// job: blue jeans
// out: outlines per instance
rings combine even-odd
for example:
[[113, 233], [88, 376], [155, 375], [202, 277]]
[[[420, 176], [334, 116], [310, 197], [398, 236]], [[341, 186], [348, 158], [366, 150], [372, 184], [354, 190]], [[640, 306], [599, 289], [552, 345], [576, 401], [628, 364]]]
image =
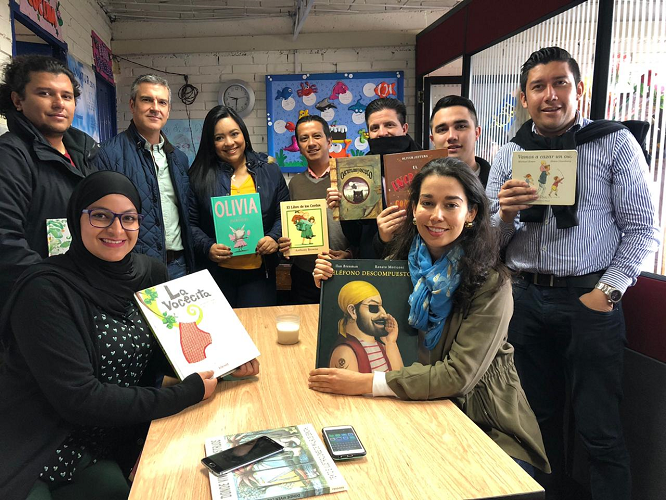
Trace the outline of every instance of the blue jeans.
[[175, 259], [167, 265], [169, 277], [170, 281], [171, 280], [185, 276], [187, 273], [185, 257], [186, 256], [182, 255]]
[[564, 410], [566, 390], [570, 390], [575, 426], [589, 455], [590, 486], [593, 500], [629, 500], [631, 490], [631, 479], [628, 453], [625, 446], [619, 410], [622, 393], [622, 379], [624, 348], [626, 343], [623, 313], [619, 304], [611, 312], [601, 312], [588, 309], [578, 298], [591, 290], [583, 288], [556, 288], [534, 285], [517, 277], [513, 284], [514, 312], [509, 328], [509, 340], [515, 349], [515, 363], [526, 395], [539, 423], [545, 447], [553, 472], [550, 478], [537, 476], [549, 493], [558, 494], [564, 478]]

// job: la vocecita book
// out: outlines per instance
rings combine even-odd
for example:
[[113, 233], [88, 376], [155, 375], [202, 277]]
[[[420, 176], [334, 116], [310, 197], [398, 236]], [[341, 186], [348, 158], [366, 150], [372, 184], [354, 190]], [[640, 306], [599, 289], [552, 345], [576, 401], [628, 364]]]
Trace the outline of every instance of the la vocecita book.
[[283, 255], [296, 256], [312, 254], [318, 254], [329, 249], [327, 207], [325, 199], [316, 199], [312, 200], [305, 200], [284, 202], [280, 202], [282, 229], [282, 236], [291, 239], [291, 248]]
[[412, 364], [417, 360], [418, 342], [417, 332], [408, 324], [409, 308], [408, 299], [413, 289], [407, 261], [359, 260], [333, 260], [334, 276], [323, 282], [320, 302], [316, 367], [333, 367], [349, 369], [363, 373], [395, 370]]
[[329, 165], [334, 167], [330, 169], [331, 188], [335, 189], [341, 193], [340, 206], [334, 210], [334, 220], [343, 220], [376, 219], [382, 209], [381, 157], [377, 155], [332, 159]]
[[540, 150], [538, 151], [514, 151], [512, 157], [512, 178], [524, 181], [536, 189], [539, 198], [530, 203], [536, 205], [574, 205], [576, 197], [577, 150]]
[[254, 254], [259, 241], [264, 235], [260, 197], [258, 193], [251, 194], [215, 197], [211, 198], [213, 210], [213, 217], [217, 243], [230, 247], [233, 256]]
[[425, 164], [434, 159], [447, 157], [449, 152], [445, 149], [436, 149], [434, 150], [389, 154], [383, 156], [384, 166], [384, 174], [386, 186], [386, 196], [388, 205], [396, 205], [401, 209], [405, 209], [408, 203], [409, 195], [409, 187], [413, 178], [421, 169]]
[[259, 500], [278, 499], [282, 500], [304, 498], [347, 490], [347, 484], [324, 446], [312, 424], [299, 425], [260, 431], [242, 433], [207, 439], [205, 445], [206, 456], [262, 436], [267, 436], [285, 446], [283, 452], [219, 477], [209, 473], [212, 496], [213, 500]]
[[135, 293], [135, 298], [152, 331], [178, 376], [181, 380], [192, 373], [213, 370], [215, 378], [229, 373], [239, 366], [255, 358], [260, 354], [252, 340], [213, 279], [208, 270], [204, 270]]

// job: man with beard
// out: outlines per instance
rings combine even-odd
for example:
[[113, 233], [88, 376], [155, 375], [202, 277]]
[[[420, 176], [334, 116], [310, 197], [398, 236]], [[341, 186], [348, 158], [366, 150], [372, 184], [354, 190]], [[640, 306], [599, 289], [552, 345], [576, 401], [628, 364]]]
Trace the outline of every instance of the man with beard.
[[338, 295], [338, 304], [344, 316], [338, 323], [338, 335], [330, 357], [329, 368], [342, 368], [363, 373], [370, 373], [376, 371], [388, 371], [403, 368], [403, 363], [397, 343], [398, 333], [398, 324], [394, 317], [385, 311], [379, 291], [370, 283], [363, 281], [353, 281], [343, 286]]

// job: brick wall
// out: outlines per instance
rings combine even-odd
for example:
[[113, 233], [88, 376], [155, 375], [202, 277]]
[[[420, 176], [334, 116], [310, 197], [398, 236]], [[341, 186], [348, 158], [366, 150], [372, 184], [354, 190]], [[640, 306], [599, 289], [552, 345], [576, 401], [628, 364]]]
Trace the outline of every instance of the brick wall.
[[[376, 71], [403, 70], [405, 74], [405, 99], [408, 111], [408, 121], [414, 122], [415, 86], [415, 50], [413, 46], [396, 47], [368, 48], [362, 50], [352, 49], [328, 49], [265, 51], [161, 55], [128, 55], [124, 57], [138, 63], [171, 72], [188, 74], [190, 83], [198, 88], [200, 92], [194, 104], [189, 107], [191, 119], [203, 119], [208, 111], [216, 105], [221, 82], [231, 79], [241, 79], [249, 82], [255, 92], [256, 100], [254, 111], [245, 120], [254, 147], [259, 151], [267, 151], [265, 74], [291, 74], [303, 72], [316, 73], [335, 73], [351, 71]], [[150, 71], [121, 59], [120, 64], [120, 75], [116, 75], [118, 103], [118, 131], [125, 130], [131, 118], [129, 107], [129, 87], [134, 78]], [[184, 82], [183, 78], [175, 75], [161, 74], [169, 80], [174, 96], [170, 119], [187, 119], [186, 107], [176, 97], [177, 90]]]

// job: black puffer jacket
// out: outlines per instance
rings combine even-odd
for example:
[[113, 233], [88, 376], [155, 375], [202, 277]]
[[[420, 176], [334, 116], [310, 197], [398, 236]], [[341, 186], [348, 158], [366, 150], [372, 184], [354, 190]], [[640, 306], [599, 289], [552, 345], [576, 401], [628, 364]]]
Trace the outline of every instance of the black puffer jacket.
[[48, 257], [46, 218], [66, 218], [66, 208], [72, 191], [83, 178], [94, 170], [93, 159], [98, 149], [96, 142], [84, 132], [72, 127], [64, 135], [63, 142], [76, 167], [72, 166], [68, 159], [54, 148], [22, 113], [10, 110], [6, 115], [9, 131], [0, 137], [0, 307], [4, 302], [15, 281], [27, 267]]

